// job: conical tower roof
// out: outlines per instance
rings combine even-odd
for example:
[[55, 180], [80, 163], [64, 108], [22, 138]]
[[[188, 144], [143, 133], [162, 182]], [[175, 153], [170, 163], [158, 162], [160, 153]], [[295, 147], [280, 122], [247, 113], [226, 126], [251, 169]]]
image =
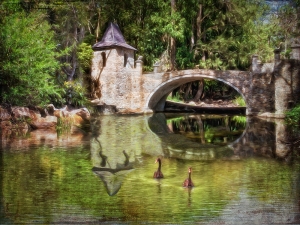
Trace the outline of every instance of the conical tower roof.
[[118, 25], [114, 23], [110, 22], [109, 26], [107, 28], [101, 41], [93, 45], [93, 50], [101, 50], [114, 47], [123, 47], [129, 49], [136, 50], [134, 51], [138, 50], [127, 44], [120, 30]]

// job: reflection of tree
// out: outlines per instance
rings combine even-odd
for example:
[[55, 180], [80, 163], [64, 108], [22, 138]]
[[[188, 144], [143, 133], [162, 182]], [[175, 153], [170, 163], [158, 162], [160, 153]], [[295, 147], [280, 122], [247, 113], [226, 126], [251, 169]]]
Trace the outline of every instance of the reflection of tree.
[[246, 120], [244, 116], [233, 116], [235, 117], [227, 116], [205, 116], [196, 114], [192, 116], [192, 114], [170, 119], [169, 118], [168, 122], [170, 128], [172, 128], [172, 132], [181, 134], [191, 139], [199, 142], [203, 144], [208, 142], [209, 143], [215, 142], [216, 143], [227, 143], [227, 141], [232, 141], [238, 136], [242, 133], [245, 128], [246, 124]]
[[125, 157], [124, 163], [117, 163], [116, 167], [112, 168], [110, 164], [109, 165], [109, 160], [107, 156], [102, 153], [102, 148], [99, 152], [100, 159], [101, 157], [100, 167], [93, 167], [93, 172], [99, 176], [103, 182], [106, 188], [108, 194], [111, 196], [115, 195], [119, 190], [121, 187], [122, 183], [125, 178], [127, 174], [133, 170], [133, 168], [130, 164], [129, 160], [129, 156], [124, 149], [122, 153]]
[[100, 150], [101, 152], [102, 148], [100, 141], [98, 139], [99, 135], [100, 137], [101, 131], [100, 129], [101, 125], [101, 121], [98, 119], [94, 119], [91, 123], [91, 129], [92, 139], [94, 139], [99, 145]]
[[200, 115], [196, 115], [196, 117], [195, 115], [196, 119], [195, 123], [197, 124], [199, 132], [199, 136], [202, 144], [203, 143], [204, 145], [205, 141], [205, 137], [204, 133], [205, 135], [203, 123]]

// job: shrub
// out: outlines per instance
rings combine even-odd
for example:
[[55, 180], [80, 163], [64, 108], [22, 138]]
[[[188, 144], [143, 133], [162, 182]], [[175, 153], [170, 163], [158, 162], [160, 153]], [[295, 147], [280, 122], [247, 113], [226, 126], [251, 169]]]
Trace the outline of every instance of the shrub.
[[299, 127], [300, 123], [300, 104], [296, 106], [292, 109], [286, 112], [286, 115], [285, 120], [287, 124], [295, 127]]

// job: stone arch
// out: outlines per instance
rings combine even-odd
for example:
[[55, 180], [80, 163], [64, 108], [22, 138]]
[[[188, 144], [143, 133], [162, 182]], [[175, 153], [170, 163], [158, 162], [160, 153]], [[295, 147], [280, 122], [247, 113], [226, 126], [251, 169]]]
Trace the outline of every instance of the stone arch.
[[246, 107], [248, 106], [247, 99], [241, 87], [238, 87], [230, 82], [218, 77], [208, 76], [210, 75], [196, 74], [198, 75], [193, 74], [191, 75], [177, 76], [169, 79], [162, 83], [153, 90], [147, 98], [145, 108], [150, 109], [154, 111], [163, 111], [166, 99], [170, 92], [174, 89], [178, 87], [183, 84], [194, 81], [199, 80], [200, 78], [216, 80], [220, 81], [226, 84], [234, 89], [242, 96], [246, 103]]

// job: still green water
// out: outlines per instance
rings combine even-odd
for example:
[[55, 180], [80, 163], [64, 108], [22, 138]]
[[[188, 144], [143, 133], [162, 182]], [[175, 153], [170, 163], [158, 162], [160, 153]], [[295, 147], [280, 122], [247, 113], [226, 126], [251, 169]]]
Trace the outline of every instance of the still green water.
[[[283, 129], [281, 124], [274, 122], [250, 120], [245, 118], [215, 117], [188, 115], [180, 120], [178, 115], [156, 115], [152, 116], [100, 116], [93, 120], [92, 133], [75, 140], [59, 137], [48, 140], [46, 136], [27, 145], [23, 142], [18, 145], [18, 141], [2, 144], [1, 161], [2, 194], [0, 224], [181, 224], [270, 224], [295, 222], [299, 218], [300, 180], [298, 160], [292, 160], [294, 155], [278, 160], [279, 156], [283, 154], [282, 145], [277, 145], [276, 128]], [[165, 178], [158, 180], [152, 177], [158, 166], [154, 162], [158, 156], [162, 158], [162, 171]], [[193, 167], [192, 177], [195, 187], [190, 189], [181, 187], [188, 174], [188, 167]], [[190, 126], [185, 122], [190, 119]], [[34, 134], [26, 140], [33, 139]]]

